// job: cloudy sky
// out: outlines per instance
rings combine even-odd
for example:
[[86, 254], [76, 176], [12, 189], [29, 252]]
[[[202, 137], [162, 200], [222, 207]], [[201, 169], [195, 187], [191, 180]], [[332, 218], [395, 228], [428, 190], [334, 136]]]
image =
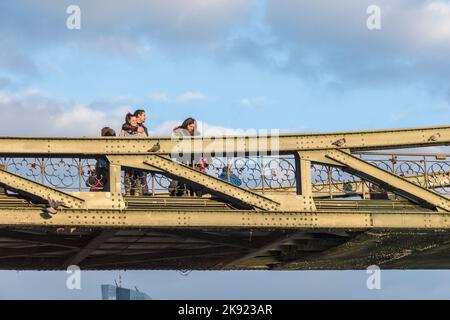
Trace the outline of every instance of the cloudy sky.
[[[241, 0], [171, 0], [167, 1], [133, 0], [112, 5], [106, 0], [91, 0], [1, 1], [0, 9], [0, 69], [0, 135], [97, 135], [100, 128], [106, 125], [119, 128], [125, 111], [143, 107], [150, 115], [149, 126], [154, 134], [166, 134], [174, 124], [190, 115], [213, 127], [248, 129], [278, 129], [291, 132], [345, 130], [402, 127], [446, 124], [445, 118], [450, 112], [450, 19], [450, 3], [446, 1], [392, 0], [386, 1], [346, 0], [328, 1], [272, 0], [259, 1]], [[69, 16], [65, 11], [73, 3], [81, 8], [81, 29], [69, 30], [65, 24]], [[381, 8], [381, 30], [369, 30], [366, 23], [369, 16], [366, 9], [373, 3]]]
[[[283, 132], [326, 131], [446, 125], [450, 110], [450, 1], [390, 0], [337, 0], [333, 1], [273, 0], [254, 1], [248, 0], [130, 0], [113, 4], [106, 0], [21, 0], [0, 1], [0, 135], [27, 136], [95, 136], [104, 125], [120, 128], [125, 112], [140, 108], [146, 109], [150, 117], [147, 124], [154, 135], [168, 134], [175, 124], [190, 115], [205, 123], [205, 128], [258, 129], [277, 129]], [[431, 291], [433, 297], [449, 297], [448, 272], [387, 273], [391, 280], [385, 289], [375, 294], [365, 289], [365, 273], [212, 273], [195, 273], [181, 279], [177, 273], [127, 273], [130, 287], [145, 282], [145, 289], [156, 297], [235, 297], [235, 285], [245, 283], [239, 297], [287, 298], [324, 297], [423, 297]], [[59, 288], [65, 284], [65, 273], [16, 273], [0, 272], [0, 298], [37, 297], [98, 298], [97, 284], [112, 281], [117, 273], [101, 273], [88, 277], [91, 289], [75, 293]], [[66, 25], [66, 8], [77, 4], [81, 10], [81, 29], [69, 30]], [[366, 23], [369, 16], [366, 8], [376, 4], [381, 10], [381, 30], [369, 30]], [[50, 282], [49, 289], [29, 292], [34, 285]], [[218, 282], [216, 286], [210, 286], [208, 281]]]

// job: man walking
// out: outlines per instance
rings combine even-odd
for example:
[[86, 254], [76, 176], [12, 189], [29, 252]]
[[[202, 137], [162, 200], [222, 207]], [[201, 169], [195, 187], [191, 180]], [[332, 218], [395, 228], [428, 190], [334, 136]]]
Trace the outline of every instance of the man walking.
[[145, 134], [148, 138], [148, 130], [144, 124], [146, 120], [146, 115], [145, 110], [139, 109], [134, 112], [134, 116], [136, 117], [138, 125], [138, 133], [145, 133]]
[[[137, 133], [147, 137], [149, 136], [147, 127], [144, 124], [146, 120], [146, 114], [145, 110], [141, 109], [139, 109], [134, 112], [134, 116], [136, 117], [137, 123], [138, 124]], [[142, 187], [142, 194], [145, 195], [149, 195], [147, 179], [147, 173], [143, 171], [139, 170], [135, 171], [135, 172], [137, 180], [137, 184], [138, 184], [137, 188], [141, 189]]]

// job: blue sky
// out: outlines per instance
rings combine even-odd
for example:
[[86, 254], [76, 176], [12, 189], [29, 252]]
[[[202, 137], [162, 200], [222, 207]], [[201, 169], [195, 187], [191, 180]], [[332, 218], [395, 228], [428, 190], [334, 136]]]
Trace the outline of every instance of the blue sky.
[[[450, 90], [448, 82], [450, 62], [447, 58], [450, 51], [450, 6], [448, 1], [377, 1], [381, 11], [381, 30], [368, 30], [366, 9], [372, 1], [339, 0], [332, 3], [285, 0], [246, 1], [242, 0], [222, 1], [175, 0], [160, 2], [153, 0], [134, 0], [111, 7], [107, 0], [85, 1], [65, 0], [57, 2], [46, 0], [38, 2], [23, 1], [0, 3], [0, 45], [5, 48], [0, 55], [0, 118], [4, 120], [0, 135], [98, 135], [98, 128], [108, 125], [118, 128], [125, 112], [142, 106], [150, 114], [149, 127], [156, 134], [168, 134], [174, 123], [191, 115], [210, 126], [239, 129], [278, 129], [292, 132], [367, 129], [447, 124], [443, 117], [450, 112]], [[81, 30], [66, 29], [66, 8], [71, 4], [78, 4], [81, 10]], [[13, 118], [13, 110], [21, 115], [23, 128], [18, 130]], [[35, 117], [40, 116], [44, 125], [34, 124]]]
[[[150, 116], [148, 126], [154, 135], [169, 134], [176, 123], [190, 115], [204, 122], [205, 128], [258, 129], [278, 129], [284, 132], [303, 132], [391, 128], [448, 124], [450, 109], [450, 1], [388, 0], [362, 0], [310, 1], [302, 0], [216, 0], [212, 1], [188, 0], [131, 0], [112, 5], [108, 0], [0, 1], [0, 135], [27, 136], [94, 136], [103, 125], [119, 128], [126, 111], [144, 107]], [[145, 290], [156, 297], [206, 297], [229, 298], [236, 297], [235, 289], [245, 281], [245, 288], [240, 288], [242, 297], [254, 298], [405, 297], [425, 298], [429, 292], [434, 297], [446, 298], [450, 289], [447, 285], [449, 274], [444, 272], [388, 272], [386, 288], [376, 293], [363, 289], [365, 273], [260, 273], [194, 273], [182, 279], [175, 273], [147, 272], [143, 274], [129, 272], [130, 285], [145, 283]], [[74, 294], [62, 288], [64, 273], [17, 273], [0, 272], [0, 298], [65, 298], [98, 298], [100, 282], [111, 282], [116, 273], [98, 273], [86, 290]], [[81, 8], [81, 30], [66, 29], [66, 8], [73, 3]], [[367, 6], [377, 4], [381, 10], [381, 30], [369, 30], [366, 26]], [[50, 283], [50, 289], [25, 293], [35, 284]], [[211, 286], [209, 281], [217, 281], [217, 285]]]
[[66, 281], [69, 276], [66, 272], [29, 272], [3, 271], [0, 275], [0, 299], [101, 299], [100, 284], [114, 284], [114, 280], [119, 281], [119, 273], [122, 280], [121, 285], [128, 288], [137, 287], [140, 291], [145, 292], [155, 299], [450, 299], [450, 272], [441, 270], [431, 271], [385, 271], [381, 270], [381, 289], [368, 290], [366, 284], [369, 275], [364, 271], [291, 271], [287, 272], [273, 271], [203, 271], [191, 272], [187, 276], [175, 271], [139, 271], [81, 272], [81, 290], [70, 290], [66, 288]]

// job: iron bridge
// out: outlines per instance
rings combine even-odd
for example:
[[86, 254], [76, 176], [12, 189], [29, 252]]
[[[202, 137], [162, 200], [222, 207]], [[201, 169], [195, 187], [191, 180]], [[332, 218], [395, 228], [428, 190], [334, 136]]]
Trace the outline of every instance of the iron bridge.
[[[447, 150], [450, 143], [450, 126], [400, 129], [306, 134], [291, 134], [278, 136], [167, 138], [74, 138], [0, 137], [0, 270], [61, 270], [76, 264], [83, 270], [129, 269], [202, 270], [250, 270], [363, 269], [374, 264], [386, 269], [446, 269], [450, 267], [450, 155]], [[178, 161], [174, 154], [197, 158], [204, 155], [208, 152], [209, 167], [203, 172], [182, 161]], [[183, 183], [187, 189], [202, 192], [171, 197], [169, 188], [173, 180]], [[239, 187], [219, 178], [224, 167], [229, 167], [242, 183]]]

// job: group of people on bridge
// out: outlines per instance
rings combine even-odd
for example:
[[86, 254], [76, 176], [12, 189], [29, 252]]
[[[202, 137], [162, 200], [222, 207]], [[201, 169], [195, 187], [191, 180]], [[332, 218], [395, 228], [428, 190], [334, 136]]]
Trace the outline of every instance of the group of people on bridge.
[[[145, 124], [147, 117], [145, 110], [139, 109], [132, 113], [127, 113], [118, 137], [126, 137], [145, 138], [149, 137], [149, 132]], [[147, 174], [144, 170], [128, 168], [125, 171], [125, 195], [128, 196], [150, 195], [147, 180]], [[107, 191], [109, 168], [107, 161], [102, 159], [97, 162], [96, 169], [87, 181], [87, 185], [91, 191]], [[183, 196], [187, 195], [194, 196], [202, 196], [205, 192], [203, 188], [196, 188], [186, 185], [183, 181], [172, 180], [168, 188], [171, 196]], [[197, 128], [197, 123], [194, 118], [190, 117], [181, 122], [183, 123], [172, 130], [172, 137], [199, 136], [200, 134]], [[218, 177], [222, 180], [237, 186], [242, 184], [241, 179], [231, 170], [230, 166], [224, 166], [221, 173]], [[201, 172], [205, 172], [209, 165], [209, 161], [205, 156], [195, 160], [192, 154], [190, 161], [183, 158], [183, 164], [191, 166]], [[101, 136], [106, 137], [116, 137], [116, 131], [108, 126], [101, 129]]]

